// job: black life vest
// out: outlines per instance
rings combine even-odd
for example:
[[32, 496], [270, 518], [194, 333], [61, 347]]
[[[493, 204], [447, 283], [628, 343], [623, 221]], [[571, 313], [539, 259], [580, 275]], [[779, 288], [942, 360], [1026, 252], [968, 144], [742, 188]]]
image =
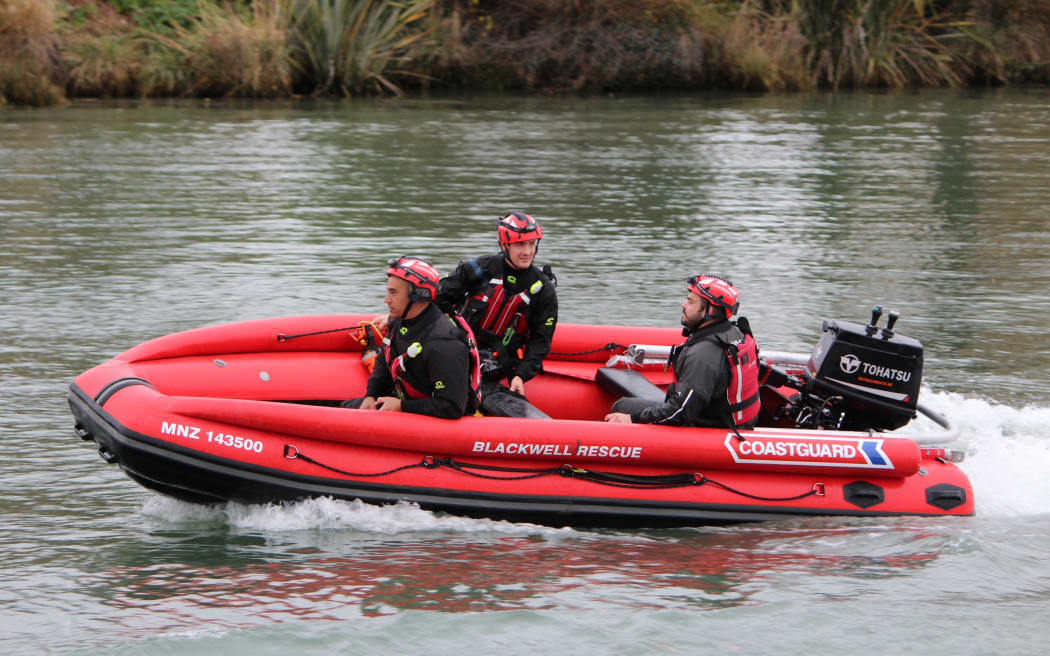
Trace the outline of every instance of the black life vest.
[[[467, 345], [469, 354], [469, 381], [474, 401], [474, 409], [479, 408], [481, 403], [480, 388], [481, 375], [480, 358], [473, 331], [461, 316], [450, 317], [443, 315], [449, 319], [450, 324], [442, 333], [434, 336], [433, 331], [444, 322], [437, 321], [425, 335], [423, 339], [457, 339]], [[431, 395], [410, 382], [407, 367], [408, 361], [422, 354], [423, 346], [417, 341], [409, 345], [405, 352], [392, 359], [393, 351], [391, 336], [383, 338], [384, 356], [396, 390], [402, 398], [422, 399]], [[462, 336], [456, 332], [456, 325], [463, 331]]]

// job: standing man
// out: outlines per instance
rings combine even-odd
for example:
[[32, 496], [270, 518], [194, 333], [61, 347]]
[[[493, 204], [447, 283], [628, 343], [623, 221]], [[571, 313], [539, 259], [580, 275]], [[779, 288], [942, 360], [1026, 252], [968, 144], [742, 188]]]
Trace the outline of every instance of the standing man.
[[436, 269], [426, 260], [415, 257], [399, 257], [388, 262], [385, 302], [389, 310], [389, 322], [383, 358], [378, 358], [374, 369], [368, 380], [366, 396], [342, 402], [342, 407], [369, 410], [400, 411], [446, 418], [456, 418], [473, 413], [479, 403], [478, 392], [480, 372], [476, 346], [466, 322], [458, 322], [443, 314], [434, 303], [440, 277]]
[[728, 280], [716, 274], [699, 274], [686, 280], [688, 286], [687, 297], [681, 306], [684, 343], [673, 348], [669, 360], [676, 381], [668, 387], [664, 402], [655, 404], [641, 399], [625, 397], [615, 402], [604, 421], [618, 423], [640, 423], [731, 428], [736, 429], [753, 428], [759, 412], [758, 349], [745, 317], [735, 323], [728, 320], [739, 308], [738, 291]]
[[524, 401], [525, 383], [539, 373], [544, 358], [550, 351], [557, 320], [556, 282], [548, 267], [536, 268], [534, 262], [543, 233], [537, 221], [527, 213], [515, 210], [498, 219], [497, 235], [501, 253], [464, 260], [439, 286], [436, 303], [445, 312], [460, 314], [469, 324], [477, 337], [482, 369], [482, 409], [488, 415], [546, 417], [542, 412]]

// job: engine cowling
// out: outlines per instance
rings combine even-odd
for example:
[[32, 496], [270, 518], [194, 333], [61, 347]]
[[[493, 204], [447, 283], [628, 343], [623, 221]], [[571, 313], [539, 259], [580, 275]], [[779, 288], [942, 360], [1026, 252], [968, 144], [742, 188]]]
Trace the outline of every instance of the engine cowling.
[[915, 417], [923, 370], [923, 346], [918, 340], [896, 333], [891, 329], [897, 315], [893, 313], [887, 328], [879, 330], [876, 325], [881, 310], [877, 307], [868, 326], [849, 321], [831, 320], [823, 322], [823, 334], [814, 349], [804, 371], [807, 386], [806, 393], [836, 407], [838, 411], [837, 427], [844, 430], [892, 430], [905, 425]]

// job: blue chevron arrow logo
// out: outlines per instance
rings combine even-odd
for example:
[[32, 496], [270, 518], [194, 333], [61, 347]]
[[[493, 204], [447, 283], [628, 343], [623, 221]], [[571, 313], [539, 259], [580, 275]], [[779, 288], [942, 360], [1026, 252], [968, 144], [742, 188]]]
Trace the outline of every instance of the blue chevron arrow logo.
[[887, 462], [881, 450], [881, 441], [863, 440], [860, 448], [871, 464], [879, 466], [885, 466]]

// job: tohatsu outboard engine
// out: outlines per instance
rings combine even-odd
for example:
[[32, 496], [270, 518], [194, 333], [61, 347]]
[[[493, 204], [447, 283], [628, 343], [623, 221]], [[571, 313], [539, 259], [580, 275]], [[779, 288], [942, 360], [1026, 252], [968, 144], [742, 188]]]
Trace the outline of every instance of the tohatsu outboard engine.
[[883, 309], [877, 305], [873, 310], [871, 321], [867, 326], [847, 321], [823, 321], [823, 334], [813, 351], [803, 373], [804, 379], [801, 398], [794, 404], [796, 425], [801, 428], [818, 428], [836, 430], [892, 430], [905, 425], [915, 417], [923, 366], [923, 346], [918, 340], [894, 333], [893, 328], [900, 314], [890, 311], [886, 327], [880, 330], [877, 325]]

